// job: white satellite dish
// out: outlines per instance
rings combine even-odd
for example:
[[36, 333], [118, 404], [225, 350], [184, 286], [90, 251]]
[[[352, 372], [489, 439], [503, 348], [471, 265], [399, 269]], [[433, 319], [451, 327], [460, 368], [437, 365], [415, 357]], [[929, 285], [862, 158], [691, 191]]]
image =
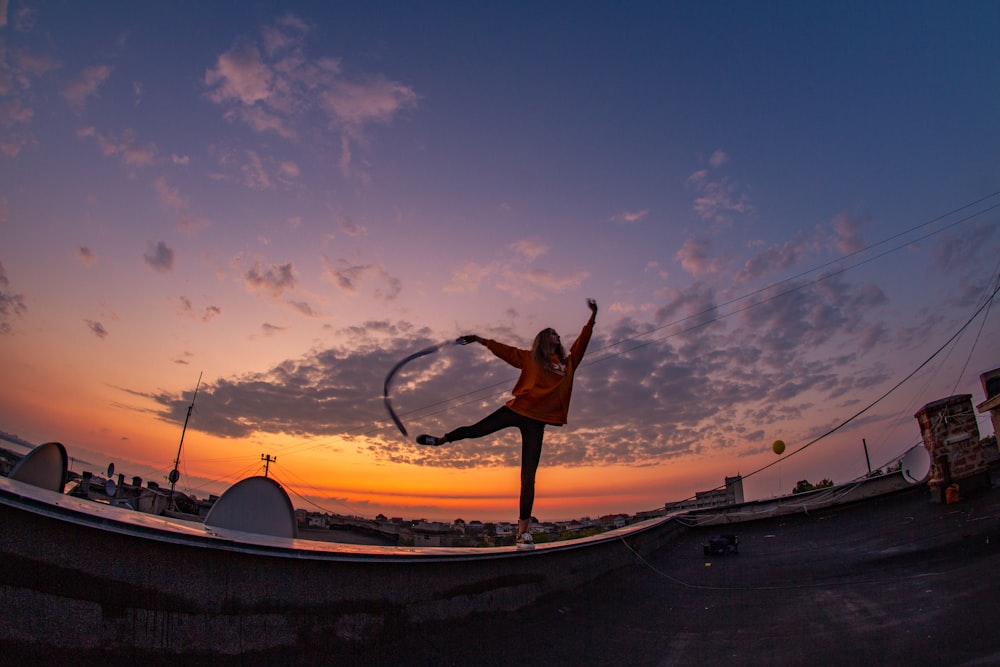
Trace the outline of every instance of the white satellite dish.
[[930, 470], [930, 457], [929, 453], [924, 445], [917, 445], [910, 449], [901, 459], [901, 473], [904, 479], [911, 484], [920, 484], [927, 480]]
[[293, 538], [297, 537], [297, 523], [294, 509], [289, 497], [283, 488], [271, 478], [256, 476], [241, 480], [229, 488], [216, 501], [204, 519], [204, 524], [209, 527], [228, 529], [273, 536]]

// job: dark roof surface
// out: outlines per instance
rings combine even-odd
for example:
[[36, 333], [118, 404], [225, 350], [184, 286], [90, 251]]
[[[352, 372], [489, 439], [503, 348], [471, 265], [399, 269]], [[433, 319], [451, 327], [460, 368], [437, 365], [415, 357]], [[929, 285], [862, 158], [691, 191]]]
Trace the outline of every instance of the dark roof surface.
[[[666, 548], [577, 590], [558, 593], [520, 611], [433, 625], [395, 636], [335, 657], [340, 664], [633, 665], [1000, 665], [1000, 490], [995, 488], [952, 505], [934, 504], [926, 485], [838, 508], [728, 526], [691, 528]], [[738, 535], [740, 553], [706, 557], [702, 545], [720, 532]]]

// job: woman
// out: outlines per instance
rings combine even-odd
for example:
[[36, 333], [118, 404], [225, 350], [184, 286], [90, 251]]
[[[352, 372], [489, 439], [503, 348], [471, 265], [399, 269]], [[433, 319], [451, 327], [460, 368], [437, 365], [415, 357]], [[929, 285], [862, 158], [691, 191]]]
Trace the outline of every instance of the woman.
[[533, 549], [533, 540], [528, 530], [534, 499], [535, 476], [540, 459], [545, 425], [549, 424], [559, 426], [566, 424], [575, 371], [583, 357], [592, 335], [598, 308], [595, 300], [588, 299], [587, 304], [592, 314], [567, 354], [557, 332], [549, 327], [536, 334], [531, 350], [520, 349], [474, 335], [463, 336], [462, 341], [466, 344], [473, 342], [484, 344], [494, 355], [522, 371], [512, 391], [513, 397], [505, 405], [475, 424], [458, 428], [440, 437], [421, 435], [417, 437], [417, 443], [433, 446], [465, 439], [483, 437], [505, 428], [516, 427], [521, 431], [522, 440], [521, 484], [517, 544], [518, 549]]

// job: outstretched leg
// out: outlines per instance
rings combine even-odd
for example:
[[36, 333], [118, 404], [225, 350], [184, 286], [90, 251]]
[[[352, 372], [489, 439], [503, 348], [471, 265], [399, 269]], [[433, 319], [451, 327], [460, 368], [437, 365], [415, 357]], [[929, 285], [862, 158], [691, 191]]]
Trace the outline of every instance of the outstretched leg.
[[501, 407], [478, 422], [472, 425], [459, 427], [439, 438], [422, 435], [416, 440], [422, 444], [439, 445], [464, 439], [484, 437], [502, 429], [521, 425], [522, 417], [505, 406]]

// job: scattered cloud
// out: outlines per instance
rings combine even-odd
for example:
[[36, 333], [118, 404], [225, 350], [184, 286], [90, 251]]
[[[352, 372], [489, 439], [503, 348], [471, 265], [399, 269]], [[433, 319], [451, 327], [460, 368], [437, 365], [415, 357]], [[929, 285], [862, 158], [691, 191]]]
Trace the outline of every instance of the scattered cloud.
[[367, 291], [375, 298], [384, 301], [390, 301], [396, 299], [402, 291], [402, 284], [400, 279], [390, 274], [384, 267], [375, 264], [355, 265], [343, 259], [333, 260], [324, 256], [325, 271], [324, 275], [343, 292], [350, 294], [357, 294], [363, 286], [369, 286]]
[[500, 268], [500, 263], [481, 264], [473, 262], [465, 262], [453, 270], [451, 278], [444, 288], [447, 293], [475, 292], [486, 279], [497, 273]]
[[84, 126], [77, 130], [77, 137], [95, 139], [102, 154], [108, 157], [119, 157], [131, 174], [137, 169], [152, 165], [156, 161], [157, 151], [155, 145], [148, 143], [144, 144], [139, 142], [134, 131], [127, 128], [120, 137], [106, 135], [99, 132], [92, 126]]
[[291, 262], [283, 264], [273, 264], [268, 267], [262, 267], [259, 262], [255, 262], [253, 266], [244, 273], [244, 283], [250, 291], [257, 293], [266, 293], [273, 297], [278, 297], [284, 292], [295, 288], [297, 284], [294, 267]]
[[273, 23], [262, 28], [262, 45], [248, 39], [242, 40], [217, 57], [214, 66], [206, 70], [204, 81], [211, 101], [224, 107], [227, 120], [243, 122], [256, 132], [272, 132], [288, 140], [300, 140], [297, 128], [305, 126], [302, 120], [317, 115], [326, 120], [323, 124], [336, 137], [341, 149], [340, 165], [346, 176], [355, 173], [353, 149], [367, 145], [366, 129], [369, 125], [390, 123], [399, 113], [415, 106], [418, 96], [412, 88], [377, 72], [347, 76], [339, 59], [328, 57], [310, 57], [305, 49], [313, 27], [292, 14]]
[[450, 279], [443, 288], [447, 293], [463, 293], [474, 292], [481, 288], [484, 284], [523, 300], [537, 300], [547, 293], [554, 294], [579, 286], [590, 276], [590, 272], [582, 269], [570, 269], [560, 272], [547, 268], [538, 268], [531, 265], [549, 252], [549, 246], [535, 239], [523, 239], [508, 245], [505, 253], [497, 259], [487, 263], [467, 262], [454, 269]]
[[334, 217], [334, 223], [338, 231], [350, 237], [355, 238], [361, 237], [367, 235], [367, 228], [356, 222], [353, 217], [345, 214], [339, 214]]
[[173, 269], [175, 258], [175, 254], [173, 250], [167, 246], [165, 242], [160, 241], [158, 242], [149, 242], [146, 252], [143, 255], [143, 259], [150, 268], [159, 273], [165, 273], [169, 272]]
[[85, 68], [63, 89], [63, 96], [70, 105], [78, 110], [83, 108], [88, 98], [95, 94], [111, 74], [111, 67], [104, 65], [96, 65]]
[[159, 176], [154, 181], [154, 188], [162, 205], [167, 210], [176, 216], [177, 225], [180, 230], [189, 233], [194, 233], [208, 226], [212, 223], [205, 217], [194, 213], [187, 197], [183, 196], [177, 188], [169, 185], [165, 177]]
[[639, 221], [649, 215], [649, 209], [643, 209], [638, 211], [628, 211], [619, 213], [614, 216], [612, 216], [611, 221], [623, 224], [631, 224]]
[[188, 297], [182, 296], [177, 299], [179, 306], [181, 315], [204, 322], [209, 322], [220, 316], [223, 313], [220, 307], [213, 305], [202, 307], [197, 307]]
[[97, 262], [97, 255], [92, 249], [86, 246], [79, 246], [75, 252], [76, 257], [82, 264], [88, 268]]
[[533, 261], [538, 258], [546, 254], [549, 250], [548, 246], [534, 239], [524, 239], [510, 244], [510, 248], [518, 255], [529, 261]]
[[266, 337], [271, 337], [275, 335], [279, 334], [287, 329], [286, 327], [282, 327], [266, 323], [261, 324], [262, 335]]
[[698, 170], [689, 176], [685, 184], [697, 194], [692, 208], [700, 218], [720, 226], [730, 226], [737, 215], [745, 215], [752, 212], [753, 208], [745, 191], [727, 176], [716, 177], [714, 171], [729, 163], [729, 156], [721, 150], [716, 150], [709, 159], [710, 168]]
[[777, 273], [791, 269], [800, 264], [803, 259], [808, 248], [807, 242], [801, 236], [787, 242], [770, 246], [749, 257], [745, 262], [743, 266], [736, 274], [733, 280], [734, 286], [742, 286], [755, 283]]
[[101, 323], [99, 322], [87, 319], [85, 322], [89, 331], [98, 338], [103, 340], [108, 337], [109, 333]]
[[[841, 372], [862, 353], [853, 349], [844, 354], [812, 355], [815, 346], [829, 344], [831, 328], [874, 350], [895, 345], [878, 323], [866, 324], [866, 316], [883, 296], [865, 286], [854, 286], [832, 279], [776, 300], [762, 300], [738, 318], [719, 318], [714, 290], [703, 283], [675, 293], [658, 317], [662, 324], [654, 328], [625, 317], [597, 333], [578, 375], [570, 429], [555, 429], [546, 435], [546, 458], [548, 465], [648, 465], [696, 452], [709, 443], [718, 452], [766, 439], [765, 434], [824, 398], [844, 397], [885, 380], [885, 369], [871, 363], [864, 375]], [[384, 371], [413, 350], [439, 342], [429, 331], [414, 331], [409, 323], [381, 321], [351, 328], [349, 346], [317, 349], [258, 374], [221, 379], [205, 388], [201, 428], [214, 435], [244, 439], [257, 431], [294, 434], [306, 438], [370, 433], [363, 446], [376, 459], [458, 468], [518, 465], [520, 450], [515, 431], [462, 442], [435, 451], [432, 460], [414, 446], [398, 443], [380, 400]], [[392, 389], [394, 403], [410, 426], [437, 433], [478, 419], [507, 399], [517, 373], [482, 349], [448, 348], [402, 371]], [[176, 418], [184, 406], [182, 395], [156, 395], [164, 418]], [[508, 331], [489, 332], [491, 336], [517, 344]], [[385, 435], [371, 434], [371, 424], [381, 424]], [[265, 336], [283, 329], [266, 325]]]
[[729, 162], [729, 156], [725, 152], [718, 148], [710, 157], [708, 161], [713, 168], [718, 168]]
[[722, 269], [721, 261], [710, 254], [711, 245], [708, 241], [692, 237], [685, 240], [684, 244], [675, 254], [675, 259], [686, 272], [695, 277], [702, 277], [709, 274], [717, 273]]
[[25, 299], [23, 295], [9, 292], [9, 283], [4, 266], [0, 262], [0, 334], [10, 334], [12, 330], [11, 320], [16, 317], [22, 317], [27, 311], [27, 307]]
[[29, 145], [34, 141], [30, 126], [35, 116], [35, 107], [40, 103], [33, 91], [36, 81], [59, 67], [58, 63], [51, 58], [35, 55], [16, 48], [8, 49], [4, 43], [0, 43], [0, 125], [0, 153], [10, 157], [17, 157], [23, 148]]
[[849, 255], [857, 252], [865, 248], [865, 243], [861, 235], [860, 231], [863, 226], [870, 224], [872, 220], [870, 216], [860, 216], [847, 213], [841, 213], [832, 220], [831, 225], [836, 235], [834, 243], [837, 249], [844, 255]]

